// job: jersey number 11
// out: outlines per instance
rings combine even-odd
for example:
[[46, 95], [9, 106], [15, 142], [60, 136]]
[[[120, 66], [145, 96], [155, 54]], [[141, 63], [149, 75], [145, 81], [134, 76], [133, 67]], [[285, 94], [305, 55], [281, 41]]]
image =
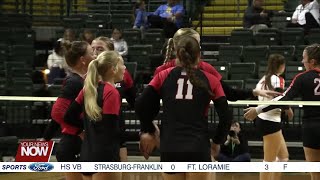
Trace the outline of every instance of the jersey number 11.
[[183, 78], [179, 78], [177, 82], [178, 86], [177, 94], [176, 95], [176, 99], [189, 99], [189, 100], [193, 98], [192, 92], [193, 90], [193, 86], [189, 80], [187, 82], [187, 91], [185, 95], [183, 95], [184, 85], [184, 83], [185, 79]]

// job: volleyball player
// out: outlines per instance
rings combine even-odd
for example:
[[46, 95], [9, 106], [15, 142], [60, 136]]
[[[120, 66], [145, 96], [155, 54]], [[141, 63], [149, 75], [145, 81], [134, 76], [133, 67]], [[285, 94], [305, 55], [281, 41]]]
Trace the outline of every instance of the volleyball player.
[[[84, 84], [84, 88], [80, 92], [77, 98], [70, 106], [65, 115], [65, 121], [71, 125], [79, 127], [83, 126], [85, 131], [84, 138], [81, 149], [80, 161], [89, 162], [119, 162], [120, 160], [119, 154], [120, 148], [120, 135], [119, 116], [121, 104], [120, 95], [115, 87], [115, 83], [120, 81], [123, 79], [125, 68], [123, 60], [118, 52], [113, 51], [105, 52], [107, 51], [101, 53], [98, 57], [89, 64], [87, 75]], [[91, 174], [93, 180], [100, 179], [110, 179], [114, 180], [121, 179], [121, 173], [89, 173], [84, 173], [83, 179], [89, 179]], [[83, 111], [84, 108], [84, 121], [79, 121], [79, 117]], [[103, 81], [99, 81], [100, 78]]]
[[[200, 47], [198, 41], [191, 37], [186, 36], [177, 43], [176, 50], [179, 61], [179, 66], [169, 68], [160, 72], [153, 78], [140, 97], [137, 98], [136, 105], [136, 112], [141, 122], [141, 136], [140, 143], [142, 151], [147, 154], [156, 146], [155, 132], [155, 128], [152, 122], [153, 118], [158, 114], [160, 105], [160, 97], [163, 102], [163, 112], [162, 127], [160, 136], [161, 146], [160, 150], [161, 154], [160, 158], [162, 162], [211, 162], [210, 140], [208, 130], [208, 122], [206, 116], [209, 106], [210, 101], [214, 100], [214, 105], [220, 119], [216, 133], [212, 138], [213, 142], [211, 146], [212, 152], [217, 153], [227, 134], [230, 126], [232, 117], [228, 110], [228, 104], [219, 80], [215, 76], [197, 68], [200, 58]], [[164, 180], [177, 179], [210, 179], [211, 173], [163, 173]]]
[[[130, 109], [134, 107], [135, 100], [136, 96], [136, 89], [134, 85], [134, 82], [130, 74], [126, 68], [125, 72], [124, 77], [122, 81], [116, 83], [116, 87], [120, 94], [121, 98], [121, 100], [125, 97], [127, 101]], [[108, 38], [103, 36], [100, 36], [93, 40], [92, 44], [91, 45], [94, 51], [95, 56], [97, 56], [104, 51], [110, 51], [114, 50], [114, 46], [112, 41]], [[120, 158], [122, 162], [128, 161], [127, 160], [127, 151], [126, 140], [128, 136], [127, 135], [125, 131], [126, 130], [125, 125], [125, 121], [123, 117], [122, 116], [122, 111], [121, 109], [120, 116], [120, 124], [122, 135], [120, 153]]]
[[[258, 130], [263, 137], [264, 161], [269, 162], [279, 161], [282, 162], [287, 162], [289, 157], [287, 147], [282, 133], [281, 126], [281, 109], [277, 108], [267, 112], [259, 114], [255, 122]], [[283, 93], [285, 83], [284, 79], [280, 75], [284, 73], [285, 67], [285, 59], [282, 55], [276, 54], [272, 54], [269, 56], [267, 69], [264, 76], [261, 78], [256, 87], [256, 89], [269, 90], [274, 90]], [[280, 179], [280, 173], [270, 173], [260, 172], [260, 180], [265, 180], [274, 179], [272, 180]], [[269, 98], [258, 96], [259, 101], [269, 101], [273, 98]], [[289, 116], [292, 120], [293, 113], [290, 107], [286, 112]]]
[[[233, 101], [246, 99], [251, 98], [253, 98], [257, 96], [272, 97], [276, 95], [279, 95], [279, 93], [272, 91], [268, 90], [246, 89], [234, 89], [227, 84], [221, 79], [222, 77], [219, 73], [214, 67], [207, 63], [202, 60], [200, 60], [198, 66], [201, 69], [215, 76], [221, 83], [225, 94], [228, 100]], [[177, 43], [179, 39], [181, 39], [187, 36], [189, 36], [195, 38], [200, 44], [200, 36], [198, 32], [190, 28], [181, 28], [174, 34], [173, 38], [170, 38], [168, 42], [166, 56], [164, 63], [164, 64], [156, 68], [154, 75], [155, 75], [164, 70], [170, 67], [175, 67], [173, 66], [179, 65], [179, 61], [176, 59], [169, 59], [171, 58]]]
[[[306, 71], [298, 74], [293, 80], [289, 88], [285, 91], [283, 95], [276, 98], [274, 100], [284, 101], [291, 100], [296, 97], [301, 97], [303, 101], [320, 101], [320, 44], [314, 44], [306, 47], [303, 52], [303, 57], [302, 62], [306, 70]], [[320, 130], [319, 132], [320, 124], [320, 115], [319, 106], [303, 106], [304, 114], [302, 118], [302, 138], [306, 161], [313, 162], [320, 162], [320, 141], [317, 140], [320, 138]], [[272, 105], [261, 105], [257, 107], [251, 107], [244, 110], [247, 112], [243, 115], [246, 119], [251, 120], [255, 119], [258, 114], [277, 108], [284, 106]], [[320, 173], [311, 173], [311, 180], [320, 180]]]
[[[80, 91], [83, 87], [83, 83], [84, 77], [87, 71], [89, 63], [93, 60], [93, 52], [91, 46], [87, 42], [83, 41], [75, 41], [71, 44], [66, 41], [64, 45], [66, 50], [65, 56], [68, 66], [72, 69], [72, 73], [68, 76], [66, 78], [64, 82], [61, 94], [53, 105], [51, 113], [52, 120], [49, 125], [44, 135], [44, 140], [50, 140], [55, 132], [56, 127], [61, 127], [62, 136], [57, 148], [56, 153], [56, 157], [59, 162], [73, 162], [78, 161], [78, 155], [80, 154], [80, 150], [82, 141], [79, 135], [81, 135], [82, 129], [65, 123], [64, 120], [64, 115], [72, 101], [74, 101]], [[75, 180], [81, 179], [81, 173], [66, 173], [66, 180]]]
[[114, 45], [112, 41], [107, 37], [101, 36], [100, 36], [96, 38], [92, 41], [91, 45], [93, 49], [95, 58], [101, 53], [105, 51], [113, 51], [114, 49]]

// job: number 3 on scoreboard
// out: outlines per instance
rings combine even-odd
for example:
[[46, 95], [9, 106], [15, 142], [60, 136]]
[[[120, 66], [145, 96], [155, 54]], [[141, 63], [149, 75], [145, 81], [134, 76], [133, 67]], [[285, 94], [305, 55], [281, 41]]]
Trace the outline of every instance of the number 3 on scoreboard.
[[190, 81], [189, 79], [187, 82], [187, 92], [185, 96], [183, 94], [184, 83], [185, 79], [181, 78], [179, 80], [178, 78], [177, 85], [178, 83], [178, 88], [176, 96], [176, 99], [189, 99], [187, 100], [193, 99], [192, 90], [193, 92], [193, 86]]

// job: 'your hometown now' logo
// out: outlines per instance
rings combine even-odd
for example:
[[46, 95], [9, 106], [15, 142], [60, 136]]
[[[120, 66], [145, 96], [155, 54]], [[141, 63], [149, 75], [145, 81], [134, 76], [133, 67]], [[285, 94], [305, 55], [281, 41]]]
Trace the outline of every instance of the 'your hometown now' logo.
[[55, 168], [54, 167], [52, 164], [48, 163], [33, 163], [29, 165], [28, 168], [33, 171], [40, 172], [44, 172], [49, 171]]

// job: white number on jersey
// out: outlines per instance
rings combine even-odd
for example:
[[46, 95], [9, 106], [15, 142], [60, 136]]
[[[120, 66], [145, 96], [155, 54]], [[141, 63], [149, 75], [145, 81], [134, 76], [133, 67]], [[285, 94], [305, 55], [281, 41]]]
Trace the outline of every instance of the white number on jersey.
[[183, 95], [184, 81], [186, 81], [182, 78], [180, 78], [179, 80], [178, 78], [177, 85], [178, 83], [178, 88], [176, 96], [176, 99], [189, 99], [189, 100], [193, 98], [192, 92], [193, 90], [193, 86], [189, 80], [187, 82], [187, 92], [185, 96]]
[[320, 78], [315, 78], [314, 81], [314, 83], [317, 83], [317, 85], [315, 89], [314, 90], [314, 95], [320, 95]]

